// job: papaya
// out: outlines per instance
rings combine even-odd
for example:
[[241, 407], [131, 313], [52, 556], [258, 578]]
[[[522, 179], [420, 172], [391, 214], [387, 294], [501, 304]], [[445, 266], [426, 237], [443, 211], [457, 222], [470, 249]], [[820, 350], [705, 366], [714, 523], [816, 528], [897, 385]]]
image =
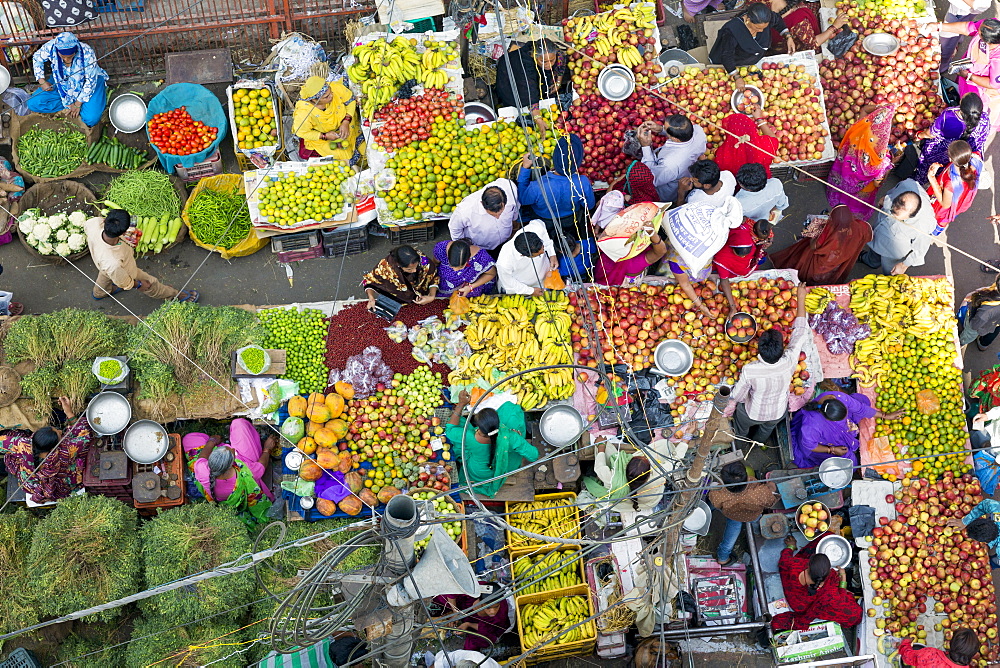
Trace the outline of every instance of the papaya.
[[308, 460], [303, 462], [299, 470], [299, 477], [304, 480], [313, 482], [319, 479], [323, 474], [323, 470], [317, 463], [312, 460]]
[[315, 433], [314, 437], [318, 446], [329, 448], [333, 447], [339, 439], [335, 433], [330, 429], [324, 426]]
[[374, 494], [372, 493], [370, 489], [365, 488], [358, 495], [360, 499], [365, 505], [370, 507], [374, 507], [378, 505], [378, 500]]
[[335, 442], [344, 438], [349, 430], [347, 424], [344, 420], [338, 419], [334, 419], [327, 422], [324, 429], [331, 431], [335, 438]]
[[317, 431], [323, 427], [325, 423], [318, 423], [310, 420], [306, 422], [305, 436], [314, 437]]
[[340, 464], [340, 457], [336, 452], [324, 447], [318, 447], [316, 453], [316, 462], [321, 468], [329, 470], [336, 470]]
[[[363, 480], [360, 474], [354, 471], [345, 474], [345, 483], [351, 491], [353, 493], [358, 494], [363, 488], [364, 490]], [[343, 459], [349, 461], [349, 459], [345, 458]]]
[[338, 508], [338, 504], [330, 500], [323, 498], [318, 498], [316, 504], [316, 509], [321, 515], [329, 517], [336, 513]]
[[290, 416], [300, 418], [305, 417], [306, 405], [306, 398], [296, 395], [289, 399], [288, 404], [288, 411]]
[[350, 400], [353, 399], [355, 394], [353, 386], [349, 383], [344, 381], [339, 381], [335, 383], [334, 388], [336, 393], [346, 400]]
[[306, 436], [298, 441], [295, 447], [299, 450], [308, 455], [316, 452], [317, 445], [313, 438]]
[[401, 491], [395, 487], [391, 486], [385, 486], [378, 492], [377, 498], [380, 503], [388, 503], [389, 500], [395, 496], [401, 494]]
[[342, 415], [345, 407], [345, 401], [343, 397], [336, 393], [332, 393], [327, 395], [326, 396], [325, 405], [329, 412], [331, 419], [338, 418]]
[[323, 394], [315, 393], [309, 396], [306, 412], [306, 417], [310, 420], [319, 423], [324, 423], [331, 419], [330, 412], [325, 403], [325, 398]]
[[345, 474], [349, 473], [354, 468], [354, 464], [352, 459], [349, 455], [348, 457], [346, 452], [340, 453], [340, 463], [337, 470]]
[[340, 510], [351, 516], [358, 515], [361, 511], [363, 506], [360, 498], [352, 494], [346, 497], [337, 504]]

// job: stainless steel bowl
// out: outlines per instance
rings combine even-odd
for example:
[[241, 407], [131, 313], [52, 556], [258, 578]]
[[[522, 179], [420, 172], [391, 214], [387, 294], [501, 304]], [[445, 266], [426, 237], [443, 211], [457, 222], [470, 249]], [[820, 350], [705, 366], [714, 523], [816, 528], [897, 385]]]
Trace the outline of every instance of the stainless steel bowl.
[[654, 361], [657, 369], [662, 373], [669, 376], [681, 376], [688, 372], [693, 364], [693, 354], [691, 349], [685, 342], [675, 339], [668, 339], [659, 343], [654, 352]]
[[[733, 313], [726, 321], [725, 326], [725, 331], [727, 338], [736, 343], [745, 343], [753, 339], [759, 327], [757, 320], [753, 315], [745, 312]], [[741, 319], [748, 319], [752, 322], [753, 328], [753, 332], [746, 336], [730, 336], [728, 331], [731, 323], [736, 317], [741, 317]]]
[[811, 506], [817, 502], [822, 506], [822, 510], [826, 512], [826, 518], [820, 521], [825, 522], [828, 526], [832, 519], [832, 513], [829, 507], [824, 503], [814, 500], [808, 500], [799, 505], [796, 509], [794, 517], [796, 526], [802, 534], [805, 539], [810, 542], [817, 539], [817, 537], [824, 532], [814, 527], [815, 535], [810, 539], [805, 533], [806, 525], [800, 522], [800, 516], [805, 505]]
[[111, 436], [119, 433], [127, 427], [131, 419], [131, 407], [127, 399], [121, 394], [111, 391], [106, 391], [98, 394], [91, 399], [86, 410], [86, 416], [92, 430], [98, 434], [105, 436]]
[[750, 85], [746, 85], [744, 91], [735, 90], [731, 97], [731, 108], [734, 113], [747, 113], [739, 110], [739, 105], [748, 91], [753, 93], [759, 102], [755, 103], [762, 109], [764, 109], [766, 105], [766, 99], [760, 88]]
[[862, 42], [862, 46], [868, 53], [878, 56], [888, 56], [893, 54], [900, 48], [900, 41], [893, 35], [886, 33], [872, 33], [865, 37]]
[[826, 555], [829, 559], [833, 568], [842, 568], [847, 566], [850, 562], [853, 555], [853, 551], [850, 542], [842, 536], [834, 534], [823, 537], [817, 544], [816, 552]]
[[147, 108], [145, 102], [137, 95], [130, 93], [126, 93], [116, 97], [109, 106], [108, 112], [111, 123], [119, 132], [130, 134], [138, 131], [144, 127], [146, 123]]
[[161, 425], [151, 420], [140, 420], [130, 425], [123, 438], [123, 449], [128, 457], [139, 464], [152, 464], [161, 460], [169, 450], [170, 440], [165, 428]]
[[832, 490], [837, 490], [845, 488], [850, 484], [853, 477], [853, 461], [847, 458], [841, 457], [829, 457], [821, 462], [818, 473], [821, 481]]
[[0, 65], [0, 93], [4, 92], [9, 88], [11, 81], [11, 77], [10, 73], [8, 69], [2, 65]]
[[627, 99], [635, 90], [635, 76], [631, 69], [619, 64], [607, 65], [599, 74], [597, 84], [599, 91], [606, 99], [613, 101], [619, 101]]
[[481, 123], [490, 122], [497, 120], [497, 115], [493, 108], [485, 104], [478, 102], [469, 102], [464, 105], [464, 113], [466, 125], [473, 126]]
[[683, 523], [683, 530], [703, 536], [708, 534], [711, 525], [712, 513], [711, 509], [705, 501], [699, 499], [694, 508]]
[[583, 417], [573, 406], [561, 404], [555, 404], [546, 409], [539, 420], [539, 432], [543, 439], [552, 446], [559, 447], [571, 444], [577, 441], [585, 430], [585, 423]]

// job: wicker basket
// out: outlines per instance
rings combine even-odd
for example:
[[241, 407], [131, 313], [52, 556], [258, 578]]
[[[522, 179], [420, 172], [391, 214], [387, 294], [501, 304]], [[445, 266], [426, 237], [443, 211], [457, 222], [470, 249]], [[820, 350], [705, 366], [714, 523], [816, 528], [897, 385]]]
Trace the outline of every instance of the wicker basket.
[[21, 396], [20, 375], [14, 368], [7, 366], [2, 366], [0, 369], [0, 407], [5, 407], [14, 403]]
[[[59, 213], [69, 213], [79, 210], [86, 210], [96, 199], [93, 193], [79, 182], [70, 180], [51, 180], [31, 186], [25, 191], [24, 195], [15, 202], [11, 210], [15, 218], [28, 209], [39, 208], [45, 216]], [[17, 231], [19, 239], [28, 251], [44, 261], [53, 264], [62, 264], [68, 261], [75, 261], [84, 257], [89, 253], [89, 248], [66, 257], [51, 255], [43, 255], [27, 242], [25, 236], [18, 227]]]

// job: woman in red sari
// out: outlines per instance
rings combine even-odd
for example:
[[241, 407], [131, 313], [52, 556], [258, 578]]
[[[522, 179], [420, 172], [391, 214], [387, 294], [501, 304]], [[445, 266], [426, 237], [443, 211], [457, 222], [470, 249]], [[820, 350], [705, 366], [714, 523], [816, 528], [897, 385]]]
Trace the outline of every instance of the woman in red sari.
[[[844, 13], [839, 13], [830, 27], [823, 31], [820, 30], [819, 21], [813, 7], [818, 3], [800, 0], [770, 0], [770, 6], [773, 11], [781, 15], [798, 51], [819, 51], [820, 46], [835, 36], [848, 21], [848, 16]], [[775, 41], [772, 35], [772, 42], [780, 51], [785, 44], [780, 40]]]
[[791, 611], [776, 615], [771, 623], [773, 631], [806, 630], [813, 621], [830, 621], [845, 626], [855, 626], [862, 620], [862, 609], [854, 598], [846, 589], [846, 577], [843, 570], [831, 569], [829, 559], [826, 555], [813, 553], [822, 535], [793, 555], [794, 538], [788, 537], [779, 559], [778, 567], [785, 597]]
[[728, 171], [735, 175], [744, 164], [755, 162], [764, 166], [767, 176], [771, 178], [770, 167], [778, 148], [778, 141], [773, 127], [764, 119], [761, 110], [755, 109], [752, 117], [745, 114], [733, 113], [722, 120], [722, 128], [728, 132], [723, 142], [718, 148], [714, 159], [721, 171]]
[[790, 246], [771, 255], [774, 268], [796, 269], [800, 280], [810, 285], [829, 285], [845, 283], [850, 272], [865, 247], [873, 239], [873, 230], [866, 221], [858, 219], [846, 205], [839, 205], [832, 210], [824, 227], [816, 237], [803, 237]]

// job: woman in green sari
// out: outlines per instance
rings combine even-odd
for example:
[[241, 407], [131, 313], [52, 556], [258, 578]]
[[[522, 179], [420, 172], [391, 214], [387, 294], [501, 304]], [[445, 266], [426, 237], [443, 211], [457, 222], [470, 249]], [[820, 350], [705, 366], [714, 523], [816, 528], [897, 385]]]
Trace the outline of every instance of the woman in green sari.
[[272, 434], [262, 446], [260, 436], [250, 421], [239, 417], [230, 424], [230, 444], [222, 444], [222, 437], [193, 432], [183, 437], [182, 443], [197, 484], [206, 499], [233, 508], [239, 512], [249, 527], [267, 521], [266, 514], [275, 499], [273, 493], [262, 479], [277, 440]]
[[492, 498], [502, 486], [507, 475], [521, 466], [521, 457], [533, 462], [539, 458], [538, 450], [527, 441], [524, 411], [518, 406], [510, 402], [504, 403], [499, 409], [483, 408], [469, 419], [463, 418], [462, 413], [470, 402], [470, 395], [463, 389], [445, 431], [446, 438], [453, 445], [456, 456], [463, 459], [463, 466], [459, 467], [461, 481], [470, 483], [472, 490], [478, 494]]

